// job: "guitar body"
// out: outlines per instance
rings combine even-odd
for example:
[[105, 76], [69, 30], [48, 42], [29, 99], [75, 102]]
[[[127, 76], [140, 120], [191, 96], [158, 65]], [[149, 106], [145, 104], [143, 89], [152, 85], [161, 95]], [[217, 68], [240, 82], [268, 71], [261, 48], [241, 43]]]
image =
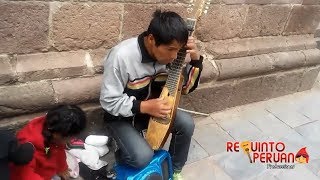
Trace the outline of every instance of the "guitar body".
[[183, 79], [181, 75], [180, 78], [179, 83], [179, 87], [175, 93], [175, 94], [171, 96], [167, 87], [164, 87], [161, 93], [160, 97], [161, 97], [168, 100], [168, 101], [172, 107], [171, 113], [169, 114], [167, 118], [163, 119], [162, 118], [150, 117], [147, 131], [146, 135], [146, 139], [149, 144], [153, 150], [157, 150], [163, 147], [170, 133], [170, 130], [173, 125], [173, 123], [179, 103], [181, 95]]

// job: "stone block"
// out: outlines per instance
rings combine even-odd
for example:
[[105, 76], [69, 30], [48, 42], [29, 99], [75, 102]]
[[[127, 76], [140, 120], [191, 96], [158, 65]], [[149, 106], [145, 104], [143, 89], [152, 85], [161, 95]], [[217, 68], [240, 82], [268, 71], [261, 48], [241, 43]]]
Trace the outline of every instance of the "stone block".
[[294, 51], [307, 49], [311, 49], [316, 48], [316, 44], [313, 36], [308, 34], [309, 35], [297, 35], [287, 36], [285, 37], [287, 45], [287, 50], [290, 51]]
[[0, 85], [10, 84], [11, 83], [16, 81], [15, 72], [10, 61], [10, 60], [9, 56], [5, 55], [0, 55]]
[[271, 36], [280, 35], [285, 27], [286, 21], [290, 13], [291, 7], [290, 5], [275, 5], [259, 6], [253, 5], [249, 7], [249, 8], [247, 17], [239, 37], [246, 37], [267, 36]]
[[262, 5], [269, 4], [301, 4], [303, 0], [221, 0], [226, 4], [258, 4]]
[[249, 52], [248, 45], [249, 40], [245, 39], [244, 39], [236, 41], [227, 40], [223, 40], [215, 41], [208, 43], [206, 43], [205, 48], [207, 52], [214, 56], [214, 59], [219, 59], [230, 58], [247, 56]]
[[196, 35], [199, 40], [206, 42], [210, 41], [215, 40], [227, 39], [236, 37], [240, 33], [245, 20], [246, 15], [248, 6], [226, 5], [212, 5], [209, 10], [207, 14], [201, 17], [197, 24]]
[[205, 113], [209, 113], [225, 109], [227, 107], [231, 107], [232, 100], [231, 98], [233, 91], [233, 81], [229, 81], [225, 82], [217, 82], [210, 84], [204, 84], [200, 87], [199, 87], [193, 92], [184, 97], [184, 98], [188, 99], [188, 101], [193, 108], [194, 110]]
[[0, 118], [3, 117], [11, 116], [26, 113], [34, 112], [48, 108], [55, 104], [54, 98], [54, 94], [51, 83], [46, 81], [41, 81], [39, 82], [33, 82], [25, 84], [16, 85], [10, 86], [4, 86], [0, 87], [0, 97], [1, 101], [0, 112]]
[[299, 69], [295, 70], [283, 72], [280, 72], [275, 74], [271, 74], [264, 77], [262, 84], [265, 88], [267, 85], [267, 87], [272, 89], [272, 93], [270, 97], [274, 98], [275, 97], [283, 96], [289, 94], [297, 92], [301, 83], [304, 71], [304, 69]]
[[79, 76], [87, 74], [87, 67], [85, 63], [85, 59], [86, 51], [79, 51], [75, 52], [53, 52], [41, 54], [17, 55], [17, 61], [16, 70], [19, 77], [19, 81], [23, 82], [40, 80], [47, 79], [61, 78]]
[[[97, 104], [92, 103], [88, 103], [90, 104], [85, 104], [77, 105], [86, 113], [87, 121], [87, 126], [85, 130], [81, 133], [80, 137], [82, 135], [87, 135], [85, 137], [90, 134], [97, 134], [101, 135], [107, 133], [105, 129], [103, 117], [103, 110], [98, 102]], [[43, 116], [47, 112], [39, 112], [41, 113], [27, 114], [19, 116], [11, 117], [0, 119], [0, 129], [4, 129], [17, 130], [21, 128], [29, 121], [36, 117]], [[48, 112], [48, 109], [44, 110]]]
[[303, 0], [302, 4], [305, 5], [320, 5], [320, 1], [316, 0]]
[[41, 113], [30, 114], [18, 116], [6, 118], [4, 118], [0, 120], [0, 129], [14, 130], [14, 131], [18, 130], [28, 123], [31, 120], [36, 117], [42, 116], [46, 114], [43, 112]]
[[155, 10], [160, 8], [160, 5], [154, 4], [125, 4], [124, 7], [123, 21], [122, 34], [122, 39], [127, 39], [131, 37], [136, 36], [143, 32], [147, 30], [150, 21], [152, 17], [152, 15]]
[[320, 49], [320, 37], [316, 38], [316, 48], [319, 49]]
[[288, 20], [287, 26], [284, 31], [283, 33], [284, 35], [297, 34], [314, 34], [317, 27], [320, 21], [320, 6], [300, 6], [298, 5], [293, 7], [291, 14]]
[[258, 74], [262, 74], [267, 72], [272, 71], [273, 67], [272, 66], [272, 59], [267, 55], [262, 55], [258, 56], [250, 56], [237, 58], [218, 60], [216, 61], [219, 68], [219, 70], [220, 74], [218, 79], [220, 80], [232, 78], [236, 78], [238, 77], [251, 75]]
[[65, 80], [53, 81], [52, 83], [56, 98], [58, 103], [77, 104], [89, 102], [97, 102], [99, 98], [100, 94], [100, 90], [102, 81], [102, 77], [100, 74], [99, 76], [82, 78], [77, 78]]
[[284, 52], [274, 53], [269, 55], [272, 59], [273, 63], [272, 64], [275, 69], [279, 71], [280, 70], [298, 68], [304, 66], [305, 62], [305, 57], [303, 53], [298, 51], [292, 51], [288, 52]]
[[314, 36], [315, 37], [320, 37], [320, 23], [316, 30]]
[[306, 61], [306, 65], [310, 66], [320, 64], [320, 50], [318, 49], [308, 49], [310, 50], [300, 51], [305, 55]]
[[303, 75], [301, 84], [298, 90], [299, 91], [301, 91], [310, 90], [313, 86], [316, 81], [317, 78], [320, 70], [320, 66], [316, 66], [314, 67], [306, 68], [306, 70]]
[[247, 40], [248, 51], [248, 55], [256, 55], [260, 54], [273, 53], [277, 52], [286, 51], [287, 47], [287, 45], [285, 37], [280, 36], [274, 37], [270, 36], [272, 37], [259, 37]]
[[238, 57], [249, 56], [272, 53], [280, 52], [285, 51], [295, 51], [316, 48], [316, 43], [313, 36], [309, 35], [295, 35], [293, 36], [289, 36], [285, 37], [281, 36], [277, 36], [249, 38], [228, 40], [221, 40], [204, 43], [206, 52], [213, 55], [214, 59], [226, 59]]
[[26, 53], [42, 51], [46, 51], [48, 48], [48, 34], [49, 26], [48, 22], [49, 12], [49, 7], [48, 3], [42, 2], [16, 2], [2, 1], [0, 4], [0, 27], [1, 31], [0, 36], [0, 53]]
[[104, 63], [105, 58], [109, 52], [109, 50], [103, 49], [95, 49], [97, 50], [92, 50], [90, 53], [92, 60], [94, 70], [96, 74], [102, 74], [104, 69], [103, 65]]
[[56, 49], [60, 50], [85, 49], [95, 49], [101, 47], [109, 48], [115, 45], [119, 41], [121, 22], [121, 16], [123, 9], [123, 5], [114, 3], [63, 3], [61, 6], [56, 8], [52, 15], [52, 37], [53, 45]]
[[[179, 3], [177, 4], [171, 4], [161, 3], [160, 5], [160, 9], [163, 11], [173, 11], [177, 13], [183, 18], [185, 19], [189, 17], [189, 15], [191, 16], [192, 14], [189, 14], [187, 10], [187, 8], [188, 8], [186, 4]], [[187, 2], [188, 3], [191, 1]], [[184, 0], [186, 1], [188, 0]]]
[[204, 83], [212, 81], [218, 78], [219, 73], [217, 69], [214, 67], [210, 61], [204, 60], [203, 65], [203, 69], [201, 73], [200, 80], [201, 83]]
[[92, 134], [103, 135], [107, 135], [109, 136], [111, 134], [107, 134], [105, 133], [109, 133], [106, 129], [105, 124], [103, 118], [104, 111], [100, 105], [100, 103], [86, 103], [88, 104], [83, 104], [79, 105], [82, 110], [86, 113], [87, 121], [87, 126], [85, 130], [81, 134], [85, 135], [85, 137], [88, 135]]
[[235, 106], [242, 105], [254, 102], [265, 100], [269, 98], [271, 93], [269, 89], [265, 89], [263, 85], [262, 84], [263, 77], [252, 77], [254, 78], [250, 78], [237, 80], [233, 87], [234, 89], [233, 93], [231, 97], [231, 107]]

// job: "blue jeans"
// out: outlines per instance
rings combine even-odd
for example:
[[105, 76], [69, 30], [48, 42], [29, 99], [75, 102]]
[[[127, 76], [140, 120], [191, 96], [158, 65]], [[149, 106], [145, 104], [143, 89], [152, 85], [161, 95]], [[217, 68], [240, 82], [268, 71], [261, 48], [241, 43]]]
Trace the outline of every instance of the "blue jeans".
[[[116, 153], [117, 161], [137, 168], [141, 168], [146, 166], [152, 159], [153, 155], [153, 151], [150, 147], [146, 140], [142, 137], [139, 131], [132, 124], [132, 118], [122, 118], [112, 119], [108, 113], [105, 113], [105, 119], [108, 128], [111, 132], [112, 137], [116, 140], [119, 149]], [[170, 143], [169, 152], [171, 156], [172, 160], [173, 166], [174, 171], [181, 171], [187, 160], [191, 139], [193, 134], [195, 125], [192, 117], [188, 113], [178, 110], [176, 115], [171, 133], [172, 133], [172, 138]], [[140, 120], [145, 128], [147, 127], [147, 120]], [[135, 119], [135, 123], [139, 123], [139, 119]]]

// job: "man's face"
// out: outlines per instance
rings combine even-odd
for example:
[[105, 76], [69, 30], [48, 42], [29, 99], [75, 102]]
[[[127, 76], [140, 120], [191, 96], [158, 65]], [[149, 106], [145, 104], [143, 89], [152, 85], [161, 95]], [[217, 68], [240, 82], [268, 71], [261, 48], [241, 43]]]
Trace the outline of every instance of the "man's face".
[[150, 45], [152, 56], [161, 64], [166, 64], [170, 63], [177, 58], [177, 55], [179, 51], [182, 47], [182, 44], [180, 44], [175, 40], [171, 43], [167, 45], [162, 44], [158, 46], [156, 46], [155, 41], [153, 37], [152, 36], [149, 42], [151, 42], [151, 47]]

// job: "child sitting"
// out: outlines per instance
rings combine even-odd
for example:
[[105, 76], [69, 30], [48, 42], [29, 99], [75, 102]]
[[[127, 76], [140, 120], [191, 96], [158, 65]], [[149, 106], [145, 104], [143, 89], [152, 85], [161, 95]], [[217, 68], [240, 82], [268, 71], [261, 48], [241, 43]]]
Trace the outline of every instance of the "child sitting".
[[50, 180], [54, 177], [58, 176], [62, 179], [69, 179], [68, 167], [66, 161], [65, 144], [71, 136], [77, 135], [79, 133], [86, 127], [86, 117], [84, 112], [79, 107], [72, 105], [61, 105], [48, 111], [48, 113], [44, 116], [36, 118], [30, 121], [23, 129], [18, 132], [17, 137], [20, 142], [31, 142], [35, 148], [35, 153], [34, 157], [30, 163], [23, 166], [19, 166], [12, 164], [10, 167], [10, 175], [12, 180]]

